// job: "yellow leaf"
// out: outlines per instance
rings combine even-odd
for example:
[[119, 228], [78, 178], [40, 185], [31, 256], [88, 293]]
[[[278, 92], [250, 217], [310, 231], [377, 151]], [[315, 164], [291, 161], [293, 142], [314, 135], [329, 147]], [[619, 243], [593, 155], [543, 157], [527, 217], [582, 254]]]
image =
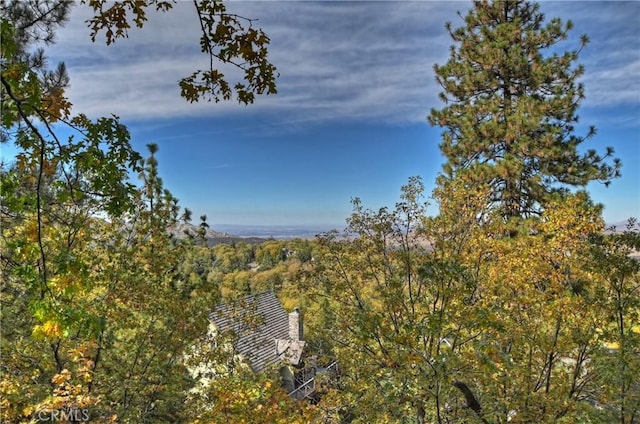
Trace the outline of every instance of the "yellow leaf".
[[65, 369], [61, 371], [61, 373], [55, 375], [51, 380], [53, 384], [60, 385], [67, 381], [71, 378], [71, 375], [68, 369]]

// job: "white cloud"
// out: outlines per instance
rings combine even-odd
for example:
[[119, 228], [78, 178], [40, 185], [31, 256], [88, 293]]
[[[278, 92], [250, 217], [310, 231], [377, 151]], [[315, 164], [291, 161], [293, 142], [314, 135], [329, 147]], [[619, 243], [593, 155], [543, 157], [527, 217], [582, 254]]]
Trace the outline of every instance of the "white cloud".
[[[131, 29], [129, 38], [109, 47], [90, 43], [88, 31], [83, 22], [89, 15], [86, 9], [76, 9], [69, 24], [60, 34], [51, 54], [67, 62], [71, 76], [71, 99], [77, 110], [95, 116], [114, 113], [128, 119], [146, 119], [187, 116], [213, 116], [238, 113], [260, 113], [277, 110], [278, 121], [285, 122], [324, 120], [373, 119], [395, 123], [424, 122], [430, 108], [440, 106], [432, 69], [433, 64], [446, 62], [450, 41], [443, 27], [448, 19], [456, 26], [462, 23], [455, 10], [467, 11], [469, 4], [460, 2], [239, 2], [228, 3], [229, 8], [243, 15], [260, 18], [256, 25], [262, 26], [272, 39], [270, 56], [281, 74], [278, 84], [279, 95], [260, 98], [249, 109], [230, 102], [215, 104], [188, 104], [179, 97], [178, 80], [196, 70], [207, 66], [207, 58], [198, 52], [199, 29], [192, 3], [179, 3], [167, 14], [151, 13], [144, 29]], [[561, 3], [543, 3], [549, 18], [556, 12], [574, 18], [577, 27], [599, 23], [591, 37], [599, 51], [584, 55], [587, 72], [584, 78], [589, 99], [583, 105], [591, 108], [637, 103], [640, 90], [640, 50], [630, 39], [639, 29], [622, 31], [618, 27], [634, 23], [623, 6], [610, 9], [605, 5], [591, 6], [591, 13], [577, 12]], [[610, 13], [592, 13], [601, 9]]]
[[590, 103], [605, 106], [609, 106], [623, 104], [638, 104], [640, 101], [640, 59], [637, 59], [632, 62], [624, 63], [619, 66], [608, 68], [600, 68], [593, 72], [587, 74], [584, 79], [585, 87]]

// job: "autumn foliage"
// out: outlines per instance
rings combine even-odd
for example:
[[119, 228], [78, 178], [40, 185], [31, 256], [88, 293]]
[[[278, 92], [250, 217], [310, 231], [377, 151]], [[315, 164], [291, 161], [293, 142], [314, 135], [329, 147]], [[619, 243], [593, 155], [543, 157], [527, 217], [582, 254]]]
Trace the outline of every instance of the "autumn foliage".
[[[447, 163], [428, 204], [421, 177], [410, 178], [394, 208], [368, 209], [356, 198], [344, 233], [330, 232], [312, 240], [268, 241], [258, 246], [242, 243], [207, 246], [205, 215], [198, 230], [177, 238], [170, 230], [191, 215], [161, 183], [156, 145], [150, 143], [145, 158], [131, 147], [130, 133], [116, 116], [94, 119], [75, 113], [64, 91], [69, 81], [63, 64], [51, 69], [37, 46], [52, 42], [56, 28], [66, 20], [70, 5], [67, 1], [2, 2], [2, 140], [17, 147], [16, 159], [0, 169], [0, 241], [2, 322], [0, 344], [0, 419], [4, 422], [36, 422], [43, 413], [66, 410], [87, 411], [92, 422], [294, 423], [401, 422], [436, 423], [530, 423], [534, 422], [635, 423], [640, 419], [640, 262], [632, 257], [640, 250], [640, 237], [635, 220], [622, 232], [605, 232], [601, 206], [593, 203], [586, 192], [572, 189], [594, 179], [609, 182], [619, 171], [619, 162], [607, 163], [611, 152], [581, 154], [578, 147], [591, 136], [574, 137], [572, 128], [583, 89], [575, 80], [583, 70], [574, 64], [578, 51], [544, 57], [543, 47], [565, 37], [571, 27], [553, 19], [546, 27], [536, 5], [524, 2], [475, 2], [463, 28], [448, 30], [457, 44], [448, 63], [435, 69], [447, 106], [431, 113], [431, 122], [444, 127], [442, 147]], [[338, 378], [318, 377], [315, 402], [291, 400], [275, 373], [254, 374], [225, 346], [207, 340], [208, 315], [218, 301], [268, 290], [276, 292], [286, 309], [303, 308], [307, 346], [319, 363], [339, 362]], [[201, 50], [211, 58], [243, 69], [246, 80], [231, 87], [217, 67], [195, 73], [180, 82], [186, 100], [232, 98], [250, 104], [256, 94], [275, 93], [275, 69], [267, 60], [268, 37], [244, 18], [227, 13], [221, 1], [194, 1], [202, 29]], [[94, 38], [104, 35], [108, 44], [125, 37], [131, 24], [142, 28], [149, 10], [171, 11], [171, 1], [87, 1], [96, 14], [89, 22]], [[193, 366], [206, 362], [224, 369], [208, 382], [193, 376]], [[53, 123], [68, 126], [75, 136], [62, 139]]]

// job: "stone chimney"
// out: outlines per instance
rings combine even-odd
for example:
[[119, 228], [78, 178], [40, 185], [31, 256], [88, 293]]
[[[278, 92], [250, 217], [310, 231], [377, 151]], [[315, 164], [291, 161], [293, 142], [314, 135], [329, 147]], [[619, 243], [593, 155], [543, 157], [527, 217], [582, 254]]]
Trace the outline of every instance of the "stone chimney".
[[304, 341], [303, 330], [303, 319], [300, 313], [299, 308], [295, 307], [293, 312], [289, 313], [289, 336], [290, 340], [297, 341]]

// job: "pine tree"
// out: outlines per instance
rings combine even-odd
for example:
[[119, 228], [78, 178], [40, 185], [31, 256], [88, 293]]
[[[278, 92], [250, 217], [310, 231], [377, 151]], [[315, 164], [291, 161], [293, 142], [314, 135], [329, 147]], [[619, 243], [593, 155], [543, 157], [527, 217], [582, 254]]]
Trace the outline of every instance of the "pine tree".
[[463, 177], [471, 184], [489, 184], [491, 194], [490, 200], [504, 217], [527, 216], [540, 213], [551, 197], [565, 193], [572, 187], [582, 187], [592, 181], [600, 181], [608, 185], [611, 179], [619, 176], [620, 162], [617, 158], [610, 164], [613, 149], [608, 146], [603, 156], [592, 149], [582, 153], [579, 148], [583, 142], [595, 135], [595, 128], [591, 127], [585, 136], [574, 135], [574, 126], [578, 121], [577, 109], [584, 98], [584, 87], [578, 81], [584, 72], [583, 66], [576, 64], [580, 50], [588, 43], [588, 37], [582, 36], [580, 49], [557, 53], [558, 44], [567, 38], [573, 23], [555, 18], [546, 23], [538, 4], [522, 1], [474, 1], [474, 7], [464, 19], [465, 25], [454, 30], [449, 22], [446, 27], [455, 44], [451, 48], [449, 61], [443, 66], [435, 65], [436, 80], [444, 90], [439, 96], [446, 106], [439, 110], [432, 109], [429, 118], [430, 124], [445, 127], [440, 147], [447, 160], [439, 184], [444, 184], [454, 178]]

